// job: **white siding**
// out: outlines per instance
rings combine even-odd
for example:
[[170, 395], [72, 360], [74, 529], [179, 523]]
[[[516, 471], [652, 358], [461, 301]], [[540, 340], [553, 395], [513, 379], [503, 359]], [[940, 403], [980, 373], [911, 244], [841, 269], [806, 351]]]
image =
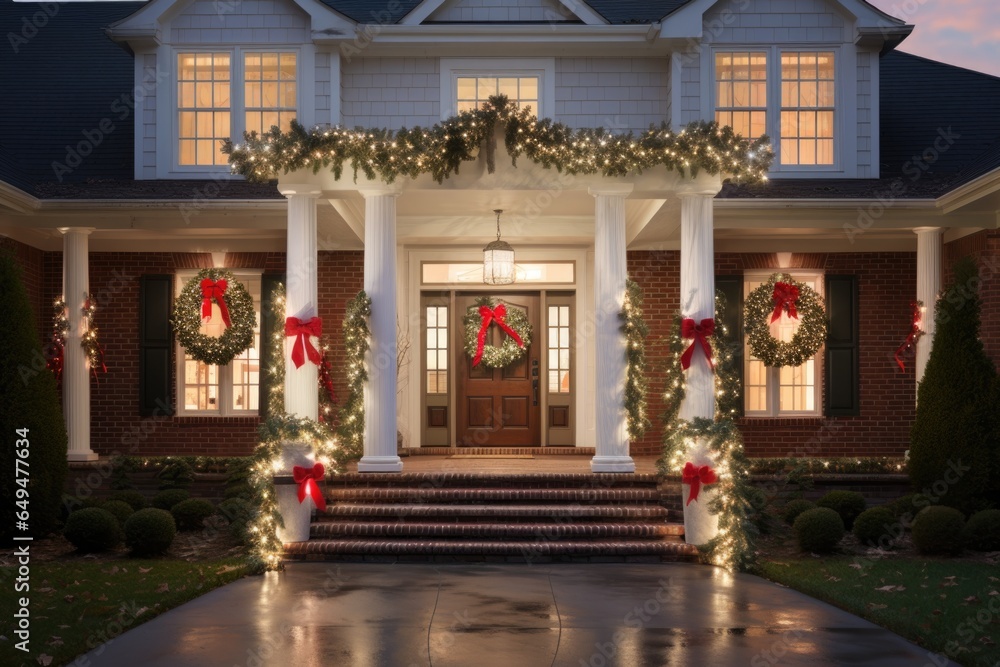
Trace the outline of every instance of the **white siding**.
[[213, 0], [195, 0], [170, 22], [170, 42], [176, 44], [209, 44], [220, 45], [303, 44], [311, 41], [308, 16], [289, 0], [235, 0], [224, 2]]
[[618, 131], [642, 131], [668, 120], [669, 112], [669, 61], [665, 58], [558, 58], [556, 62], [555, 118], [573, 127], [602, 127]]
[[704, 19], [704, 42], [709, 43], [745, 43], [764, 44], [787, 43], [844, 43], [847, 37], [845, 17], [833, 9], [833, 3], [825, 0], [723, 0], [706, 13]]
[[701, 66], [702, 60], [700, 51], [690, 51], [673, 56], [681, 59], [680, 101], [679, 120], [678, 127], [700, 120], [710, 120], [715, 114], [708, 110], [703, 113], [702, 109]]
[[331, 78], [330, 53], [316, 53], [315, 70], [315, 116], [317, 124], [336, 124], [336, 120], [331, 120]]
[[425, 22], [443, 21], [450, 22], [465, 22], [516, 21], [526, 22], [575, 20], [576, 17], [563, 8], [557, 0], [452, 0], [431, 14]]
[[342, 106], [343, 124], [347, 127], [357, 126], [398, 128], [418, 125], [426, 127], [440, 121], [440, 85], [439, 60], [435, 58], [360, 58], [342, 64]]
[[858, 103], [857, 122], [858, 178], [868, 178], [874, 176], [872, 153], [873, 131], [872, 113], [873, 107], [873, 94], [872, 58], [877, 56], [869, 52], [859, 52], [857, 56], [857, 97]]
[[138, 56], [142, 59], [142, 88], [144, 96], [142, 103], [141, 135], [135, 139], [142, 142], [140, 178], [145, 179], [152, 179], [156, 177], [156, 122], [158, 86], [153, 83], [157, 81], [157, 69], [155, 52]]

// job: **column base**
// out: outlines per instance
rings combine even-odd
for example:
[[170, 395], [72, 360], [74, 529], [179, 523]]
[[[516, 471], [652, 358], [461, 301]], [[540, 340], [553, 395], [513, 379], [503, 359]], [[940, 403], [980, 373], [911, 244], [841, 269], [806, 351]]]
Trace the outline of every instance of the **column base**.
[[635, 473], [635, 464], [633, 459], [629, 456], [603, 456], [599, 455], [593, 457], [591, 463], [591, 471], [594, 473]]
[[398, 455], [390, 456], [365, 456], [358, 462], [358, 472], [402, 472], [403, 467], [403, 463]]
[[72, 462], [81, 462], [95, 461], [99, 459], [99, 455], [91, 450], [82, 451], [67, 451], [67, 461]]

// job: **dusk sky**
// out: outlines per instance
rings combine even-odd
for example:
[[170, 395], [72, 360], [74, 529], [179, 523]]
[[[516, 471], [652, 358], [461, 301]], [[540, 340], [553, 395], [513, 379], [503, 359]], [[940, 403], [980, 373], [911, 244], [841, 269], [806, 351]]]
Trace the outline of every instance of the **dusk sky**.
[[901, 45], [900, 50], [936, 60], [1000, 76], [1000, 11], [995, 0], [868, 0], [871, 4], [915, 26], [915, 30]]

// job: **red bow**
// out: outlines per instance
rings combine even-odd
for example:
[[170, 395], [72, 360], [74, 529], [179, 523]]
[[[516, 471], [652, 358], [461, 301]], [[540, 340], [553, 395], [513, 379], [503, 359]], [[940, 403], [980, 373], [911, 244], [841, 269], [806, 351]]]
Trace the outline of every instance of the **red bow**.
[[922, 319], [921, 303], [914, 301], [911, 305], [913, 310], [912, 315], [910, 332], [903, 343], [898, 347], [894, 355], [895, 360], [901, 372], [905, 372], [905, 364], [902, 358], [903, 354], [912, 350], [915, 346], [918, 340], [924, 333], [920, 326]]
[[693, 500], [697, 500], [700, 490], [701, 485], [713, 484], [717, 482], [717, 476], [714, 470], [709, 466], [705, 465], [699, 467], [690, 462], [687, 462], [682, 473], [682, 483], [690, 485], [690, 490], [686, 505], [689, 505]]
[[714, 319], [710, 318], [703, 319], [698, 325], [693, 318], [684, 318], [681, 325], [681, 334], [683, 339], [694, 339], [690, 345], [681, 356], [682, 369], [686, 370], [690, 367], [696, 343], [700, 343], [710, 367], [714, 370], [714, 365], [712, 359], [712, 350], [708, 338], [714, 334]]
[[776, 322], [780, 317], [783, 310], [787, 310], [790, 318], [798, 319], [795, 302], [799, 299], [799, 290], [797, 286], [783, 282], [776, 282], [772, 296], [775, 305], [770, 322]]
[[231, 321], [230, 316], [224, 296], [228, 283], [226, 279], [221, 279], [217, 281], [206, 278], [200, 282], [200, 286], [203, 299], [202, 304], [202, 319], [204, 323], [210, 320], [212, 312], [211, 302], [214, 298], [219, 306], [222, 318], [226, 327], [231, 327]]
[[477, 336], [477, 349], [473, 361], [473, 367], [477, 366], [480, 362], [483, 355], [487, 331], [493, 321], [504, 331], [513, 338], [519, 347], [524, 347], [523, 341], [519, 336], [505, 321], [506, 311], [506, 305], [500, 304], [493, 308], [484, 305], [479, 307], [482, 324]]
[[295, 317], [287, 317], [285, 325], [285, 336], [298, 336], [293, 347], [291, 358], [297, 369], [305, 363], [306, 352], [310, 361], [319, 366], [322, 358], [319, 352], [310, 340], [310, 336], [320, 337], [322, 330], [322, 318], [314, 317], [307, 321], [303, 321]]
[[312, 468], [307, 468], [299, 466], [293, 466], [293, 479], [295, 483], [299, 485], [298, 492], [298, 498], [300, 503], [304, 502], [307, 496], [312, 498], [318, 510], [322, 512], [326, 510], [326, 502], [316, 482], [324, 479], [325, 469], [322, 463], [317, 462]]

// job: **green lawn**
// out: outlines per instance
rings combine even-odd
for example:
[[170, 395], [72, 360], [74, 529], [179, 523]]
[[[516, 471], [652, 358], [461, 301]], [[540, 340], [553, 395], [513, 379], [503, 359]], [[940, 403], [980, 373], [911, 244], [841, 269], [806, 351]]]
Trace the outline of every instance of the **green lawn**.
[[992, 564], [957, 560], [936, 560], [913, 557], [900, 557], [871, 561], [855, 556], [833, 556], [824, 558], [789, 558], [763, 562], [762, 569], [765, 577], [854, 613], [907, 638], [932, 651], [944, 654], [966, 667], [995, 667], [1000, 664], [1000, 568]]
[[28, 654], [16, 649], [15, 625], [12, 620], [14, 598], [25, 594], [14, 594], [14, 567], [0, 568], [0, 580], [5, 589], [5, 609], [0, 622], [0, 634], [5, 638], [0, 644], [0, 664], [7, 666], [61, 665], [170, 609], [220, 586], [240, 578], [246, 573], [243, 558], [230, 558], [221, 560], [194, 562], [167, 560], [139, 560], [48, 562], [32, 564], [30, 575], [30, 642]]

